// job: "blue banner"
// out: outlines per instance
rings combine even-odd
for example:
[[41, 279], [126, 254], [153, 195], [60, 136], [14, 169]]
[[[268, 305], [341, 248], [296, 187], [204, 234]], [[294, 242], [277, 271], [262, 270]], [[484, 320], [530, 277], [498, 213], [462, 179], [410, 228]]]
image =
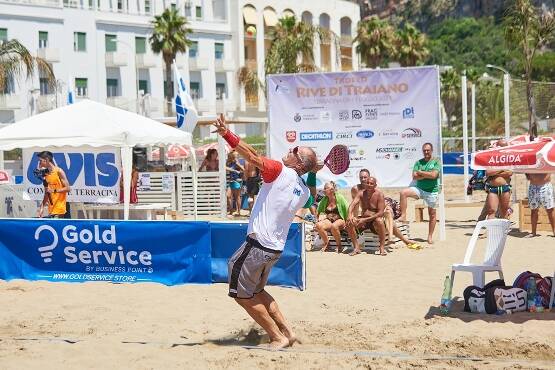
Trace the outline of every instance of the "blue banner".
[[[293, 223], [290, 228], [284, 250], [279, 260], [273, 267], [269, 276], [268, 284], [282, 286], [299, 288], [301, 290], [305, 290], [305, 284], [303, 264], [303, 248], [304, 244], [301, 223]], [[245, 240], [247, 232], [248, 223], [218, 223], [212, 222], [211, 227], [212, 231], [211, 235], [212, 251], [212, 281], [216, 283], [223, 282], [227, 282], [228, 270], [227, 263], [229, 259]]]
[[39, 219], [33, 220], [14, 220], [2, 219], [0, 223], [0, 278], [5, 280], [16, 279], [81, 282], [88, 281], [133, 282], [156, 282], [168, 285], [187, 283], [211, 283], [210, 240], [210, 226], [208, 222], [160, 222], [152, 221], [72, 220]]
[[[227, 282], [227, 261], [246, 238], [247, 223], [172, 221], [64, 220], [60, 219], [0, 219], [0, 279], [5, 280], [17, 279], [74, 282], [97, 281], [124, 282], [156, 282], [168, 285], [195, 283]], [[293, 224], [290, 229], [284, 251], [269, 277], [268, 284], [305, 289], [302, 224]]]

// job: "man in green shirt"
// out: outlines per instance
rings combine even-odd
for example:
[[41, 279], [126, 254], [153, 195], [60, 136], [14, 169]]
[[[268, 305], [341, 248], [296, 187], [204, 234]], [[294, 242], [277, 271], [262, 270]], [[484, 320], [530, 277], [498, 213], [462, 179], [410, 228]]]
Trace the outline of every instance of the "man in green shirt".
[[439, 186], [440, 164], [438, 160], [432, 158], [433, 150], [433, 145], [430, 143], [425, 143], [422, 147], [422, 151], [424, 157], [415, 163], [412, 174], [413, 182], [410, 187], [401, 191], [400, 196], [401, 215], [398, 221], [406, 222], [406, 218], [407, 198], [423, 199], [425, 205], [428, 207], [429, 221], [428, 235], [427, 242], [433, 244], [433, 234], [437, 220], [436, 209], [438, 201]]

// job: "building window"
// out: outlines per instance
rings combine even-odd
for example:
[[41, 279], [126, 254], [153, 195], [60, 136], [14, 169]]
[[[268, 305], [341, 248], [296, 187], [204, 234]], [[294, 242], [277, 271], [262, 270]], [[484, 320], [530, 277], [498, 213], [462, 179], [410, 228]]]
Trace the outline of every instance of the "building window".
[[86, 33], [82, 32], [74, 32], [74, 51], [81, 52], [85, 52], [86, 50]]
[[116, 39], [117, 41], [117, 36], [115, 35], [106, 34], [105, 37], [105, 51], [108, 52], [116, 52], [117, 50], [117, 46]]
[[196, 18], [198, 19], [202, 19], [202, 7], [200, 6], [196, 6], [195, 8], [196, 14]]
[[118, 80], [116, 79], [107, 79], [107, 97], [113, 97], [118, 96]]
[[196, 100], [200, 98], [200, 83], [198, 82], [190, 82], [190, 88], [191, 98], [194, 100]]
[[48, 45], [48, 32], [44, 31], [39, 31], [39, 48], [46, 48]]
[[171, 10], [175, 10], [176, 11], [177, 9], [177, 5], [175, 3], [171, 3], [170, 6]]
[[215, 43], [215, 59], [223, 59], [224, 53], [224, 44], [222, 43]]
[[86, 78], [75, 78], [75, 82], [76, 94], [79, 97], [87, 97], [88, 95], [88, 79]]
[[1, 94], [14, 94], [15, 92], [15, 85], [13, 75], [9, 74], [11, 75], [5, 76], [7, 77], [4, 82], [4, 87], [2, 91], [0, 91]]
[[216, 99], [219, 100], [223, 100], [226, 95], [226, 84], [224, 83], [216, 83]]
[[0, 42], [2, 43], [8, 41], [8, 30], [5, 28], [0, 28]]
[[148, 85], [148, 81], [146, 80], [139, 80], [139, 90], [142, 90], [144, 94], [150, 93], [149, 92]]
[[144, 9], [145, 13], [150, 13], [151, 11], [151, 4], [150, 0], [145, 0], [144, 5]]
[[189, 57], [192, 58], [196, 58], [198, 54], [198, 42], [193, 40], [189, 48]]
[[41, 95], [45, 95], [49, 94], [49, 86], [48, 79], [46, 78], [39, 78], [39, 83], [40, 93]]
[[184, 6], [185, 14], [186, 17], [191, 17], [192, 15], [191, 7], [191, 3], [190, 1], [186, 1]]
[[146, 38], [142, 37], [137, 37], [136, 36], [135, 41], [136, 54], [145, 54], [146, 52]]
[[122, 12], [123, 10], [123, 0], [117, 0], [117, 8], [118, 12]]

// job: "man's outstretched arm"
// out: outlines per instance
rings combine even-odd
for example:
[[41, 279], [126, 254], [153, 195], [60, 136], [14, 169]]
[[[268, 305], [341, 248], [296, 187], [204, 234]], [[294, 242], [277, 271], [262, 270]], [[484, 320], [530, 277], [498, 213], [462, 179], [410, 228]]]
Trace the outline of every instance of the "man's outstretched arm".
[[265, 169], [264, 168], [262, 157], [256, 151], [252, 146], [246, 143], [242, 140], [235, 134], [228, 129], [223, 114], [220, 115], [213, 124], [216, 128], [216, 132], [222, 136], [231, 147], [233, 149], [237, 151], [244, 159], [252, 164], [261, 170]]

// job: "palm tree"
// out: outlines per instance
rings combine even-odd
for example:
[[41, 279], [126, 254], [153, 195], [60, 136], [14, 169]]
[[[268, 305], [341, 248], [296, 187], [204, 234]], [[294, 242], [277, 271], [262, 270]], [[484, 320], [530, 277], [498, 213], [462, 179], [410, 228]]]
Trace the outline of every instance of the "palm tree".
[[460, 77], [455, 69], [448, 69], [441, 74], [441, 97], [445, 110], [447, 118], [447, 125], [448, 129], [452, 129], [451, 122], [452, 117], [455, 110], [458, 105], [459, 101], [460, 93]]
[[379, 67], [385, 59], [393, 54], [394, 33], [394, 29], [387, 21], [379, 19], [377, 16], [371, 16], [359, 22], [357, 29], [357, 36], [353, 39], [353, 43], [358, 43], [355, 50], [360, 54], [362, 59], [365, 63], [366, 67], [373, 68]]
[[[294, 16], [287, 16], [279, 19], [277, 24], [270, 32], [271, 43], [265, 58], [265, 74], [311, 72], [317, 70], [314, 60], [313, 50], [315, 37], [317, 37], [322, 41], [329, 40], [335, 36], [329, 31], [318, 26], [311, 25], [301, 21], [298, 22]], [[266, 92], [265, 84], [259, 78], [256, 70], [253, 70], [245, 66], [239, 69], [237, 75], [238, 84], [245, 89], [247, 100], [252, 99], [257, 95], [259, 88]], [[300, 57], [302, 62], [298, 63]]]
[[529, 135], [532, 137], [537, 137], [537, 121], [535, 103], [532, 88], [532, 75], [533, 63], [536, 52], [551, 42], [555, 37], [555, 14], [551, 11], [544, 10], [540, 11], [534, 7], [530, 0], [516, 0], [513, 6], [509, 7], [504, 16], [505, 38], [509, 45], [520, 51], [525, 72], [529, 127]]
[[153, 32], [149, 39], [152, 51], [156, 54], [162, 53], [162, 57], [164, 61], [165, 65], [166, 84], [165, 89], [165, 96], [169, 113], [172, 111], [172, 101], [174, 94], [171, 75], [171, 66], [178, 52], [185, 53], [192, 42], [187, 36], [192, 32], [187, 26], [187, 19], [179, 14], [177, 10], [167, 8], [161, 15], [155, 16], [151, 23], [153, 26]]
[[415, 66], [422, 63], [429, 55], [429, 50], [427, 47], [427, 37], [410, 23], [405, 23], [404, 28], [397, 31], [394, 44], [395, 44], [396, 48], [395, 54], [398, 61], [402, 66]]
[[18, 79], [24, 76], [28, 79], [32, 77], [37, 67], [40, 75], [47, 79], [50, 86], [55, 86], [55, 77], [51, 66], [44, 59], [37, 57], [33, 57], [27, 48], [21, 44], [18, 40], [13, 39], [0, 44], [0, 92], [3, 92], [11, 79]]

